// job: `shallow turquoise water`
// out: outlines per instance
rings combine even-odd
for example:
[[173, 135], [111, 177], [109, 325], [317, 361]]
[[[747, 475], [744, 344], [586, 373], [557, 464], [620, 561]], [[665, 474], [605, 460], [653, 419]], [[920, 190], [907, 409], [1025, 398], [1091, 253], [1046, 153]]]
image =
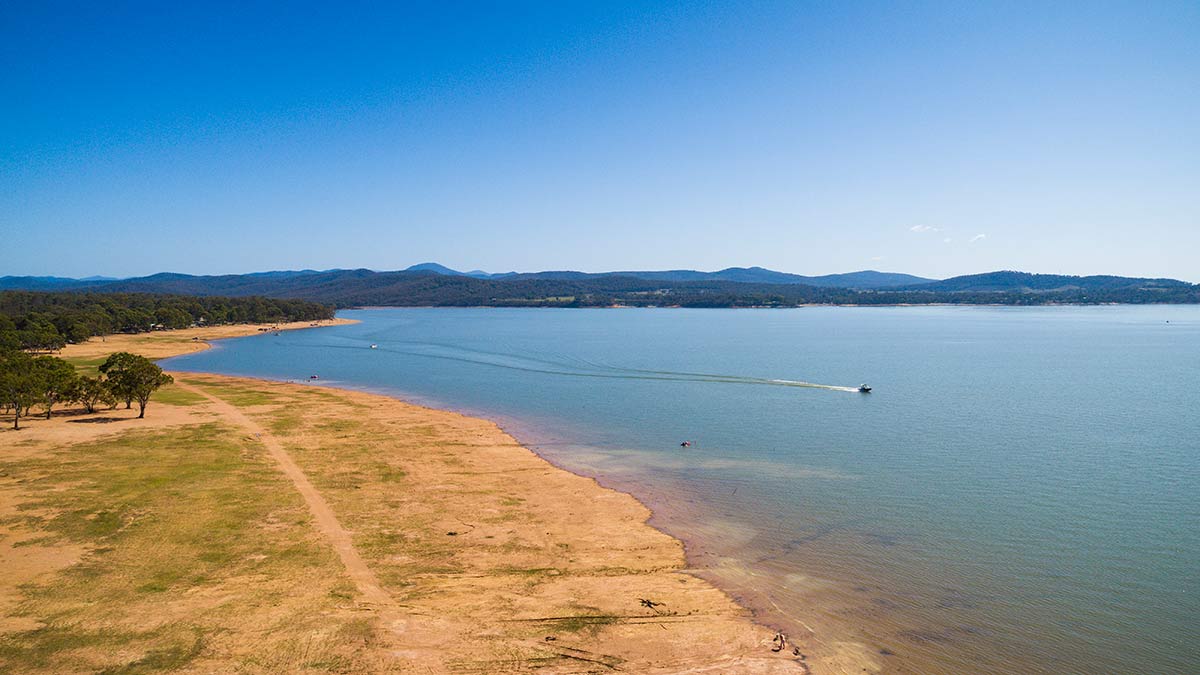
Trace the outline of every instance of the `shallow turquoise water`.
[[[759, 611], [763, 617], [822, 645], [848, 634], [882, 651], [889, 672], [1197, 673], [1200, 650], [1200, 307], [1161, 307], [921, 308], [807, 308], [795, 310], [677, 310], [399, 309], [342, 312], [362, 324], [225, 341], [217, 349], [168, 361], [169, 368], [299, 380], [318, 373], [323, 383], [375, 390], [492, 417], [554, 462], [635, 493], [656, 510], [656, 524], [686, 540], [695, 565]], [[869, 396], [846, 390], [866, 381], [876, 388]]]

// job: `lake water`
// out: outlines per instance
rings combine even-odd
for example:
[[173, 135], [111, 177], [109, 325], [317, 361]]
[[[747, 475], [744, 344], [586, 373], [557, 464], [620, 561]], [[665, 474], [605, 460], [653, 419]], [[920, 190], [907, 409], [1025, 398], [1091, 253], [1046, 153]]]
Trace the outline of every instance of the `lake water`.
[[[806, 308], [791, 310], [702, 310], [388, 309], [341, 312], [362, 324], [229, 340], [206, 352], [170, 360], [167, 368], [299, 380], [318, 373], [323, 383], [382, 392], [495, 419], [547, 459], [637, 495], [655, 510], [654, 524], [685, 540], [694, 566], [773, 623], [827, 651], [846, 638], [868, 644], [890, 673], [1196, 673], [1200, 666], [1200, 306], [1004, 308]], [[863, 381], [876, 388], [868, 395], [851, 390]]]

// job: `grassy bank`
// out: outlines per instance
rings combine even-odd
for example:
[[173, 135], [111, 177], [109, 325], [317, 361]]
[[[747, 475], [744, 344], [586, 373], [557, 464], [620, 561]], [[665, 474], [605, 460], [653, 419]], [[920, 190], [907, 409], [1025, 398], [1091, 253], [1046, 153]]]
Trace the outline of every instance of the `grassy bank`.
[[[27, 446], [21, 457], [3, 462], [6, 501], [17, 508], [5, 510], [5, 544], [27, 560], [68, 563], [53, 573], [39, 575], [20, 585], [15, 602], [7, 610], [11, 629], [0, 637], [0, 670], [15, 673], [141, 673], [183, 669], [200, 657], [231, 663], [248, 672], [321, 667], [369, 670], [372, 630], [346, 594], [346, 581], [336, 558], [316, 535], [303, 504], [255, 443], [219, 421], [116, 434], [63, 447]], [[298, 628], [315, 628], [298, 652]]]

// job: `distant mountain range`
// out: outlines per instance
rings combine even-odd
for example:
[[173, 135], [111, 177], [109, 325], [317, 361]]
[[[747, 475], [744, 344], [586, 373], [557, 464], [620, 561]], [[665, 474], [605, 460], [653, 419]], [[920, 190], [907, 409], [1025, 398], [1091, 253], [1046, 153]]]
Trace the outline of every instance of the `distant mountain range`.
[[116, 278], [94, 276], [80, 279], [49, 276], [5, 276], [0, 278], [0, 290], [31, 290], [40, 291], [63, 290], [82, 287], [90, 283], [112, 281]]
[[311, 300], [343, 307], [367, 305], [545, 306], [648, 305], [718, 306], [791, 306], [803, 304], [999, 304], [1200, 302], [1200, 287], [1179, 280], [1101, 276], [1084, 277], [1003, 271], [938, 280], [872, 270], [821, 276], [802, 276], [755, 267], [729, 268], [714, 272], [681, 270], [590, 273], [567, 271], [516, 273], [459, 272], [436, 263], [422, 263], [400, 271], [380, 272], [364, 269], [273, 271], [234, 275], [200, 276], [166, 273], [127, 279], [0, 276], [0, 290], [107, 292], [134, 292], [207, 296], [259, 296]]
[[930, 283], [935, 280], [906, 274], [879, 272], [873, 270], [818, 276], [807, 276], [775, 271], [759, 267], [733, 267], [713, 272], [689, 270], [639, 271], [620, 271], [600, 273], [589, 273], [573, 271], [548, 271], [529, 273], [489, 273], [478, 270], [462, 272], [432, 262], [410, 266], [403, 271], [414, 272], [422, 271], [451, 276], [464, 276], [483, 279], [507, 279], [514, 278], [537, 279], [578, 280], [618, 276], [661, 281], [726, 281], [767, 284], [802, 284], [817, 287], [871, 289]]
[[[842, 274], [807, 276], [775, 271], [759, 267], [734, 267], [712, 272], [688, 270], [640, 271], [622, 271], [598, 273], [559, 271], [490, 273], [479, 270], [461, 272], [437, 263], [430, 262], [413, 265], [399, 272], [424, 272], [448, 276], [461, 276], [480, 279], [534, 279], [567, 280], [597, 279], [617, 276], [660, 281], [725, 281], [767, 284], [799, 284], [827, 288], [874, 289], [925, 284], [936, 280], [905, 274], [869, 270]], [[226, 279], [232, 277], [243, 277], [253, 279], [288, 279], [301, 276], [335, 273], [363, 272], [365, 270], [346, 270], [336, 269], [321, 271], [307, 269], [296, 271], [275, 271], [248, 273], [240, 275], [202, 276], [162, 273], [144, 277], [122, 279], [96, 276], [79, 279], [60, 277], [0, 277], [0, 289], [41, 290], [68, 290], [86, 287], [99, 288], [110, 282], [142, 284], [156, 284], [187, 279]], [[382, 275], [396, 272], [377, 272]]]

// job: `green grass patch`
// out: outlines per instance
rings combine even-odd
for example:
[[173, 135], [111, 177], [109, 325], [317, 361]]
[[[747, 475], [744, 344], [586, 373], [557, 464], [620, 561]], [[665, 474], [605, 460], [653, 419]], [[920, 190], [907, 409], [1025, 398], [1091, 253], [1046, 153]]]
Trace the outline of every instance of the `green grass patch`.
[[210, 382], [207, 381], [200, 383], [201, 388], [229, 403], [239, 407], [269, 405], [279, 403], [285, 400], [284, 397], [248, 387], [234, 384]]
[[376, 463], [376, 472], [379, 480], [386, 483], [394, 483], [401, 482], [407, 475], [405, 471], [397, 467], [384, 463]]
[[87, 358], [81, 357], [64, 357], [64, 360], [73, 365], [79, 374], [94, 377], [99, 376], [99, 367], [107, 360], [108, 356], [104, 356]]
[[619, 617], [603, 614], [599, 608], [580, 605], [574, 605], [572, 610], [576, 615], [552, 620], [548, 622], [553, 630], [566, 633], [576, 633], [585, 632], [595, 635], [602, 627], [619, 622]]
[[81, 659], [71, 657], [76, 652], [100, 648], [115, 649], [125, 647], [137, 639], [136, 633], [119, 630], [90, 630], [74, 626], [50, 625], [34, 630], [0, 635], [0, 672], [21, 673], [43, 668], [59, 663], [65, 671], [68, 667], [81, 665]]
[[299, 430], [304, 424], [304, 419], [299, 412], [285, 414], [277, 414], [272, 416], [268, 424], [272, 432], [276, 434], [285, 434]]
[[354, 584], [348, 581], [340, 581], [332, 586], [327, 593], [329, 597], [341, 600], [351, 600], [357, 597], [358, 593]]
[[186, 665], [200, 655], [204, 645], [203, 637], [197, 634], [190, 644], [186, 642], [165, 647], [152, 649], [139, 659], [120, 666], [111, 667], [100, 671], [99, 675], [139, 675], [144, 673], [167, 672], [176, 670]]
[[[190, 616], [163, 610], [163, 604], [185, 607], [194, 592], [250, 576], [278, 580], [315, 575], [330, 587], [345, 581], [336, 555], [316, 536], [302, 499], [261, 450], [238, 430], [215, 422], [160, 431], [136, 431], [0, 464], [2, 471], [24, 478], [23, 526], [33, 530], [44, 544], [63, 543], [84, 544], [92, 550], [78, 562], [41, 581], [24, 586], [15, 614], [44, 624], [37, 630], [0, 635], [0, 673], [89, 672], [120, 674], [163, 672], [183, 668], [203, 651], [206, 633], [227, 630], [220, 614]], [[242, 585], [236, 602], [226, 610], [236, 617], [253, 610], [255, 603], [270, 604], [283, 590]], [[112, 655], [132, 653], [139, 656], [114, 664]], [[326, 598], [325, 589], [313, 589], [315, 597]], [[195, 625], [201, 618], [210, 622], [206, 629]], [[128, 628], [94, 630], [97, 625]], [[160, 615], [162, 624], [145, 620]], [[267, 534], [266, 523], [277, 523]]]
[[341, 419], [343, 420], [333, 420], [316, 424], [315, 428], [321, 430], [337, 432], [343, 432], [357, 429], [362, 426], [360, 422], [353, 420]]
[[559, 576], [563, 573], [557, 568], [550, 567], [536, 568], [524, 568], [506, 566], [493, 569], [495, 574], [508, 575], [512, 575], [537, 578]]
[[189, 406], [204, 403], [207, 399], [200, 395], [177, 386], [169, 385], [160, 389], [151, 396], [150, 403], [151, 405], [156, 403], [169, 405], [182, 406]]

